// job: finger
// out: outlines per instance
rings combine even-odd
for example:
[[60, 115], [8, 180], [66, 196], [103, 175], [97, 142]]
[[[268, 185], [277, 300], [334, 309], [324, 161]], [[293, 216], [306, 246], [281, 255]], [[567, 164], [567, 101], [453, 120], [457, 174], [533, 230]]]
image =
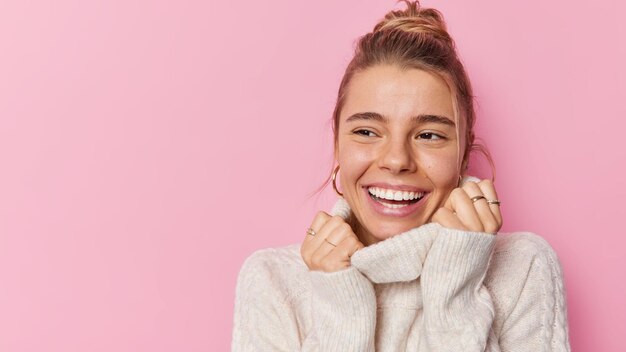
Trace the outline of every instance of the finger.
[[310, 259], [313, 266], [319, 268], [324, 257], [334, 249], [338, 243], [352, 231], [350, 227], [340, 216], [334, 216], [327, 222], [326, 222], [312, 243], [313, 250]]
[[[320, 232], [331, 219], [332, 217], [328, 214], [323, 211], [319, 211], [316, 215], [310, 227], [315, 234], [311, 235], [307, 233], [301, 247], [301, 255], [306, 263], [309, 265], [311, 256], [320, 245], [320, 238], [322, 241], [324, 237], [320, 237]], [[336, 222], [332, 224], [334, 227], [337, 223]]]
[[[484, 196], [489, 200], [496, 200], [498, 199], [496, 191], [492, 181], [488, 179], [486, 179], [479, 182], [478, 185], [483, 193]], [[493, 213], [498, 225], [497, 231], [501, 228], [503, 223], [502, 218], [500, 207], [498, 204], [487, 204], [492, 212]]]
[[[477, 179], [477, 178], [470, 176], [466, 176], [466, 177], [462, 179], [462, 180], [456, 188], [460, 188], [466, 183], [471, 181], [472, 180]], [[449, 209], [453, 209], [450, 197], [451, 199], [451, 192], [446, 199], [443, 206]]]
[[[498, 228], [498, 225], [494, 215], [491, 210], [487, 202], [486, 198], [482, 198], [472, 202], [477, 213], [482, 225], [483, 230], [481, 231], [492, 233], [497, 232]], [[466, 182], [462, 187], [468, 195], [470, 199], [474, 197], [479, 196], [485, 197], [479, 185], [475, 182]]]
[[432, 222], [435, 222], [446, 228], [452, 228], [462, 230], [468, 230], [462, 223], [459, 219], [457, 215], [453, 213], [450, 209], [443, 207], [438, 209], [432, 217]]
[[346, 246], [348, 250], [348, 257], [351, 258], [354, 253], [359, 250], [364, 248], [365, 246], [364, 245], [358, 238], [355, 234], [351, 234], [353, 235], [347, 237], [342, 241], [340, 245]]
[[350, 257], [359, 249], [364, 247], [356, 238], [356, 236], [348, 236], [341, 241], [336, 247], [323, 258], [323, 262], [322, 269], [327, 272], [336, 271], [343, 268], [350, 266]]
[[313, 239], [310, 243], [310, 248], [309, 257], [311, 260], [320, 247], [324, 246], [325, 240], [329, 235], [331, 233], [335, 230], [335, 228], [341, 225], [341, 222], [336, 218], [331, 217], [326, 223], [324, 223]]
[[[303, 258], [306, 261], [310, 255], [314, 250], [318, 246], [312, 246], [312, 243], [316, 243], [314, 240], [318, 234], [319, 231], [323, 226], [332, 217], [324, 211], [319, 211], [314, 218], [309, 228], [305, 233], [305, 237], [301, 246], [301, 250], [300, 251]], [[312, 234], [308, 232], [311, 230]]]
[[450, 197], [450, 201], [452, 205], [452, 210], [463, 224], [466, 227], [470, 230], [480, 232], [484, 231], [483, 226], [475, 207], [469, 196], [463, 188], [454, 188]]
[[307, 240], [312, 240], [317, 234], [324, 224], [330, 220], [331, 216], [325, 212], [323, 211], [319, 211], [316, 215], [312, 222], [310, 226], [310, 229], [312, 229], [315, 235], [311, 235], [307, 234], [306, 239]]
[[335, 248], [342, 242], [347, 238], [353, 236], [356, 238], [356, 235], [354, 234], [350, 225], [344, 221], [342, 221], [326, 238], [325, 243]]

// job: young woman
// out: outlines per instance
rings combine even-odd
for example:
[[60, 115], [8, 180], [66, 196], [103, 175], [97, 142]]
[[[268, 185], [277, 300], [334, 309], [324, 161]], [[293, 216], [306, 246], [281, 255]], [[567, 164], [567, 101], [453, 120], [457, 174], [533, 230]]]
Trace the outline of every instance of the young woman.
[[474, 114], [471, 86], [440, 13], [433, 9], [421, 9], [417, 3], [406, 1], [407, 10], [391, 12], [367, 34], [361, 38], [339, 88], [334, 117], [335, 156], [337, 163], [331, 177], [338, 199], [331, 213], [318, 212], [300, 244], [256, 251], [244, 263], [237, 282], [232, 351], [569, 351], [565, 292], [559, 260], [547, 241], [532, 233], [497, 234], [503, 223], [496, 191], [491, 180], [480, 180], [466, 175], [470, 150], [479, 147], [474, 142]]

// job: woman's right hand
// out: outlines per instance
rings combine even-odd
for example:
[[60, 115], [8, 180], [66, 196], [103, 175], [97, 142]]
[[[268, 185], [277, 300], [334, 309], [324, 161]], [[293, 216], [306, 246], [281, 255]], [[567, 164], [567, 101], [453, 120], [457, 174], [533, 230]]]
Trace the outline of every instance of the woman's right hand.
[[307, 233], [301, 247], [301, 254], [304, 261], [310, 270], [314, 270], [328, 272], [335, 272], [346, 268], [350, 266], [350, 257], [358, 250], [364, 247], [348, 223], [340, 216], [331, 216], [325, 212], [321, 211], [317, 213], [310, 227], [315, 234], [313, 236]]

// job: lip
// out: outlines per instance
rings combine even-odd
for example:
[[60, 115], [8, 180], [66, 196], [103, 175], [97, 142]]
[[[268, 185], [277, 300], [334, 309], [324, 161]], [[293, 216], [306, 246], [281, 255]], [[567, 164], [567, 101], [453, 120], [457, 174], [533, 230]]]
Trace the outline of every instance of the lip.
[[[430, 195], [430, 192], [424, 191], [426, 192], [422, 198], [418, 202], [399, 208], [389, 208], [381, 204], [373, 199], [367, 189], [369, 187], [379, 187], [386, 188], [383, 186], [376, 186], [370, 185], [363, 188], [364, 194], [371, 209], [376, 213], [383, 216], [394, 217], [399, 217], [397, 218], [405, 217], [413, 215], [422, 208], [422, 206]], [[390, 189], [403, 190], [396, 188], [392, 188]], [[416, 189], [413, 188], [409, 190]]]
[[380, 182], [375, 182], [377, 183], [373, 183], [363, 186], [366, 192], [368, 188], [373, 187], [383, 188], [393, 190], [403, 191], [422, 192], [428, 193], [430, 191], [409, 185], [393, 185], [388, 183]]

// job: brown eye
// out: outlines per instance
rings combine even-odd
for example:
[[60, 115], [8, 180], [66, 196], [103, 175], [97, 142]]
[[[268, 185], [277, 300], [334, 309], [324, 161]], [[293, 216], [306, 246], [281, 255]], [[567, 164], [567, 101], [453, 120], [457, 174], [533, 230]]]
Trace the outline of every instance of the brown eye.
[[438, 134], [427, 132], [429, 133], [423, 133], [418, 136], [423, 138], [420, 139], [433, 140], [441, 140], [446, 138]]
[[355, 130], [353, 133], [364, 136], [369, 137], [373, 137], [377, 135], [373, 132], [368, 130], [362, 129], [358, 129], [360, 130]]

